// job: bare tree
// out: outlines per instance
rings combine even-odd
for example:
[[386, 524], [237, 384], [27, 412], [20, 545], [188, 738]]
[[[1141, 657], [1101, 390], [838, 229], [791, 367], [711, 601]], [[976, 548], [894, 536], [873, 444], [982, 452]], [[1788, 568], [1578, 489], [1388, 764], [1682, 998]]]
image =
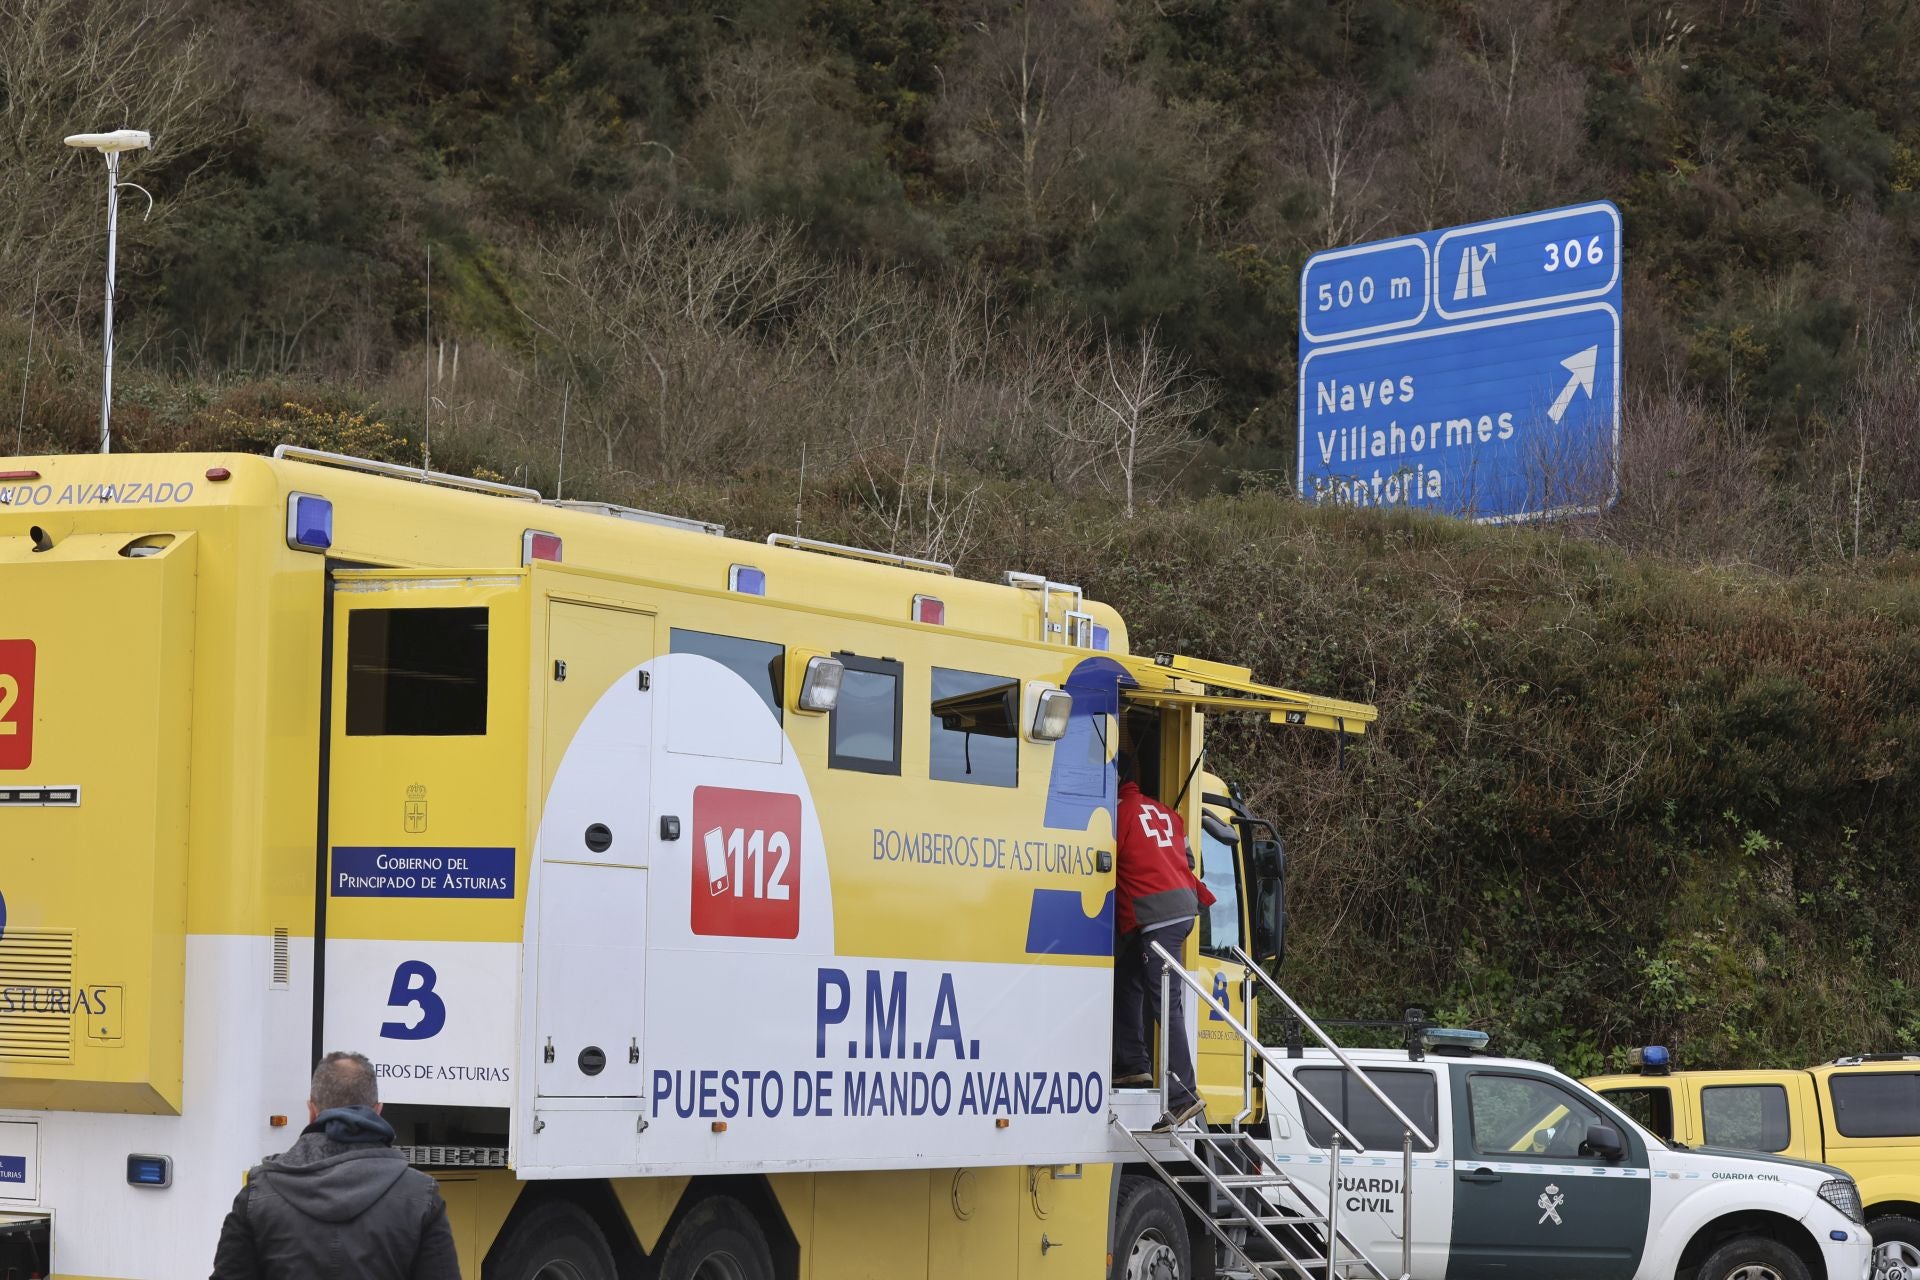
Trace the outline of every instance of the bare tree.
[[1064, 177], [1086, 160], [1089, 142], [1111, 125], [1106, 107], [1118, 83], [1101, 65], [1100, 51], [1116, 20], [1108, 3], [1011, 5], [996, 1], [983, 7], [973, 25], [975, 34], [947, 77], [939, 114], [958, 129], [951, 155], [962, 171], [978, 175], [987, 186], [1016, 193], [1025, 225], [1031, 234], [1063, 198]]
[[[1273, 235], [1285, 235], [1312, 251], [1368, 239], [1384, 224], [1390, 214], [1376, 181], [1388, 156], [1382, 127], [1358, 89], [1343, 85], [1320, 91], [1300, 100], [1290, 115], [1277, 119], [1269, 135], [1277, 139], [1264, 165], [1272, 174], [1266, 219]], [[1303, 201], [1311, 211], [1309, 218], [1299, 218], [1296, 207]]]
[[1159, 466], [1190, 451], [1195, 443], [1189, 429], [1193, 420], [1212, 406], [1216, 397], [1212, 385], [1191, 372], [1188, 360], [1159, 342], [1156, 327], [1148, 327], [1129, 345], [1117, 347], [1110, 333], [1104, 334], [1100, 352], [1074, 379], [1083, 402], [1054, 424], [1054, 431], [1076, 456], [1066, 476], [1069, 481], [1091, 473], [1104, 487], [1120, 490], [1127, 518], [1135, 516], [1139, 486]]
[[[204, 148], [238, 127], [238, 115], [223, 104], [224, 80], [213, 71], [213, 33], [190, 17], [184, 0], [0, 0], [0, 257], [6, 281], [23, 296], [0, 296], [9, 307], [26, 305], [26, 283], [38, 276], [45, 296], [83, 297], [92, 266], [100, 260], [104, 229], [99, 156], [76, 153], [60, 144], [69, 133], [124, 127], [147, 129], [154, 144], [123, 177], [136, 181], [139, 168]], [[156, 192], [161, 217], [183, 194], [177, 188]], [[137, 237], [121, 251], [137, 251]]]

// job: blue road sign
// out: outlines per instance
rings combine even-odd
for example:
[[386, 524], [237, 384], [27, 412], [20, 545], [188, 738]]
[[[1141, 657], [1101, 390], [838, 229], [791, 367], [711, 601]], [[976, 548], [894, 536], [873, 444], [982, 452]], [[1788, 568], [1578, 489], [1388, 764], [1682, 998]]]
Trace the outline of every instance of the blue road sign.
[[1304, 497], [1353, 505], [1414, 507], [1491, 520], [1510, 520], [1592, 509], [1611, 501], [1617, 489], [1621, 289], [1619, 212], [1611, 203], [1599, 202], [1324, 252], [1310, 259], [1302, 273], [1298, 484]]

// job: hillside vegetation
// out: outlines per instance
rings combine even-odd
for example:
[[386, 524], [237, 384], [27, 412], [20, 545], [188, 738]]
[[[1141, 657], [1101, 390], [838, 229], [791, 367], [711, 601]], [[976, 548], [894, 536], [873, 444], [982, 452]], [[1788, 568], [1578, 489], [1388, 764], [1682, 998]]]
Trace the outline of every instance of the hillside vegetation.
[[[1348, 745], [1234, 724], [1217, 736], [1215, 763], [1289, 832], [1294, 863], [1291, 980], [1324, 1012], [1379, 1015], [1416, 1002], [1582, 1071], [1640, 1040], [1673, 1039], [1690, 1062], [1781, 1064], [1849, 1051], [1920, 1047], [1911, 915], [1920, 667], [1920, 320], [1912, 306], [1920, 246], [1920, 13], [1900, 0], [651, 0], [339, 0], [291, 7], [250, 0], [0, 0], [0, 410], [0, 451], [87, 450], [96, 432], [102, 226], [100, 160], [58, 145], [75, 129], [150, 128], [123, 205], [115, 426], [120, 448], [269, 448], [283, 440], [518, 480], [543, 489], [951, 559], [972, 574], [1043, 568], [1119, 605], [1139, 645], [1245, 662], [1266, 679], [1380, 703], [1381, 731]], [[1330, 246], [1598, 197], [1626, 215], [1626, 409], [1621, 503], [1597, 518], [1526, 531], [1304, 507], [1291, 498], [1299, 265]]]

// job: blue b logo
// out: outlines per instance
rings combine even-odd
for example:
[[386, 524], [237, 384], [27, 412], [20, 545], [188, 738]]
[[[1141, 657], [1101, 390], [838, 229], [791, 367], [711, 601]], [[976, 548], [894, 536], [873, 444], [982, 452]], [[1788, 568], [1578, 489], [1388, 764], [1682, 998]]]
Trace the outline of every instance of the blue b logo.
[[[1231, 1001], [1228, 982], [1224, 972], [1215, 971], [1213, 989], [1213, 1000], [1222, 1008], [1231, 1009]], [[1209, 1007], [1209, 1019], [1217, 1021], [1224, 1020], [1222, 1014], [1216, 1009]]]
[[381, 1037], [402, 1040], [422, 1040], [433, 1037], [443, 1029], [446, 1019], [445, 1003], [434, 991], [437, 975], [434, 969], [423, 961], [411, 960], [402, 963], [396, 968], [387, 1004], [391, 1008], [419, 1007], [423, 1016], [411, 1027], [404, 1021], [383, 1022], [380, 1031]]

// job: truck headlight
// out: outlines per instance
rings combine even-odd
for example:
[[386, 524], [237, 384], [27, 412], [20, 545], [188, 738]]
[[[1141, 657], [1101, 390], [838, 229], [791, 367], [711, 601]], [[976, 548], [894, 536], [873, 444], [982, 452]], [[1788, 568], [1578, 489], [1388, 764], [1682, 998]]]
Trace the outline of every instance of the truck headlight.
[[1856, 1224], [1865, 1225], [1859, 1196], [1856, 1185], [1851, 1179], [1831, 1179], [1821, 1184], [1818, 1195]]

